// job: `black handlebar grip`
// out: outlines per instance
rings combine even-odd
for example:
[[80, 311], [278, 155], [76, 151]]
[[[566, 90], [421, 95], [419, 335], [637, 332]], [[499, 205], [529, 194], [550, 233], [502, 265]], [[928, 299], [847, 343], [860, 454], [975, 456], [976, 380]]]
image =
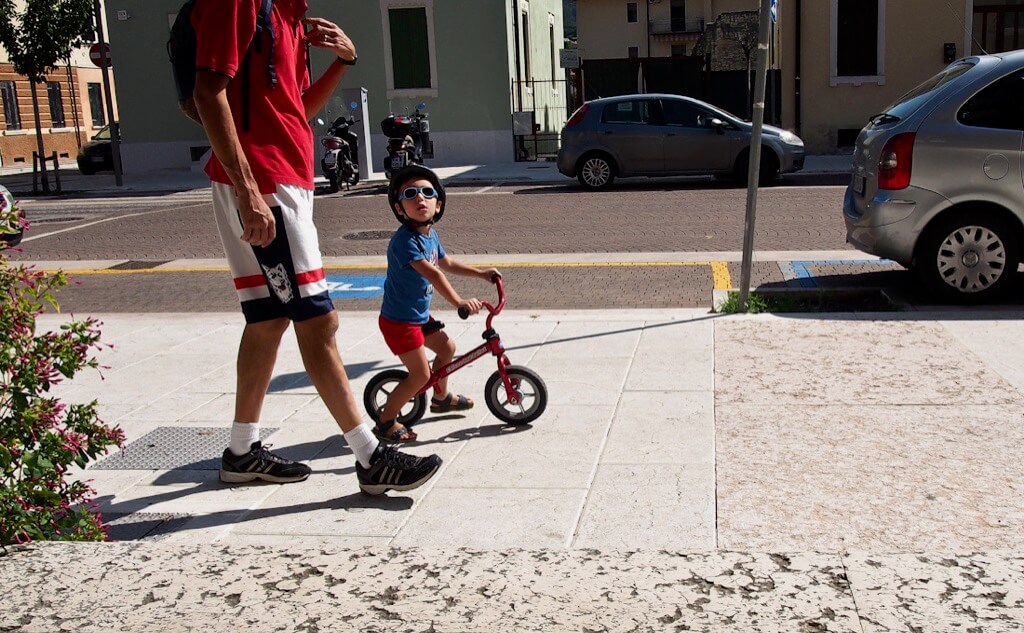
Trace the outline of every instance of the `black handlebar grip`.
[[467, 308], [459, 307], [457, 311], [459, 317], [464, 320], [469, 319], [470, 313]]
[[496, 283], [498, 279], [502, 278], [501, 277], [500, 273], [493, 273], [491, 276], [490, 280], [492, 283]]

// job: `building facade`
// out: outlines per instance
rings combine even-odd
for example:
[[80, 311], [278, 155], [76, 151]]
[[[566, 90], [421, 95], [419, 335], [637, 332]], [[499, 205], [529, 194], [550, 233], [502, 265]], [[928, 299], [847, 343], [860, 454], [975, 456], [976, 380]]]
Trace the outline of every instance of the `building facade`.
[[[357, 0], [309, 0], [309, 14], [336, 22], [353, 39], [359, 54], [359, 63], [348, 71], [341, 88], [316, 117], [328, 123], [341, 114], [352, 114], [368, 124], [359, 124], [362, 147], [369, 147], [375, 171], [381, 171], [386, 141], [378, 123], [391, 113], [408, 114], [421, 102], [429, 116], [435, 158], [427, 162], [435, 166], [505, 162], [514, 160], [513, 125], [513, 85], [517, 77], [524, 81], [548, 79], [557, 73], [558, 50], [562, 45], [561, 0]], [[129, 52], [123, 63], [119, 59], [115, 74], [120, 85], [139, 87], [121, 93], [122, 154], [126, 172], [201, 166], [208, 146], [202, 129], [179, 113], [170, 68], [162, 43], [167, 40], [169, 28], [183, 0], [121, 0], [117, 8], [130, 17], [110, 22], [111, 46]], [[329, 54], [313, 48], [310, 61], [315, 78], [332, 60]], [[365, 106], [361, 105], [360, 89], [365, 89]], [[313, 132], [318, 135], [324, 127], [316, 124]]]
[[[69, 62], [46, 77], [46, 82], [36, 85], [40, 124], [42, 129], [44, 155], [49, 156], [56, 152], [60, 161], [73, 161], [79, 147], [109, 122], [105, 103], [101, 69], [91, 61], [87, 47], [72, 52]], [[5, 51], [0, 47], [0, 95], [3, 105], [3, 120], [0, 132], [0, 166], [32, 166], [33, 152], [37, 152], [36, 123], [30, 83], [26, 77], [16, 74]], [[111, 79], [111, 90], [116, 118], [116, 93]]]
[[[802, 136], [811, 153], [841, 153], [849, 150], [868, 118], [957, 58], [985, 52], [999, 52], [1024, 47], [1024, 0], [778, 0], [777, 21], [773, 23], [768, 68], [778, 70], [777, 85], [769, 85], [769, 97], [779, 100], [778, 123]], [[705, 72], [744, 70], [748, 56], [736, 37], [722, 45], [721, 26], [758, 10], [761, 0], [577, 0], [577, 29], [582, 60], [677, 57], [707, 54], [711, 43], [714, 53], [705, 65]], [[692, 73], [689, 82], [706, 81], [697, 73]], [[700, 96], [685, 86], [678, 93]], [[644, 81], [632, 81], [643, 92]], [[745, 114], [733, 104], [734, 113]]]

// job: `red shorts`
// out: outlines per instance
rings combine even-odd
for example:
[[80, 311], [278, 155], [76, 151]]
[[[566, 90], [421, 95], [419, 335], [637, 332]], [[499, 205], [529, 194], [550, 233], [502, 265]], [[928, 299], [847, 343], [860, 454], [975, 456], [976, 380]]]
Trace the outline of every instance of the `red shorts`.
[[444, 324], [435, 320], [431, 317], [427, 323], [419, 324], [395, 321], [380, 315], [379, 320], [379, 327], [390, 350], [397, 356], [410, 352], [423, 346], [427, 336], [436, 332], [443, 328]]

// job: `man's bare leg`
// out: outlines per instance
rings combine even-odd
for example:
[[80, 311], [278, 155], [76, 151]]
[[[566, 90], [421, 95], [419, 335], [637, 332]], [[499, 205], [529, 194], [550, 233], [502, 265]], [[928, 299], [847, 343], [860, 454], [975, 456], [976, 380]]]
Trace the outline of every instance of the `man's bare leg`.
[[246, 324], [239, 347], [236, 367], [237, 381], [235, 411], [235, 421], [243, 423], [254, 423], [259, 421], [262, 407], [267, 390], [271, 381], [281, 339], [289, 324], [289, 320], [285, 318], [268, 321]]
[[361, 424], [361, 417], [357, 402], [352, 392], [349, 380], [337, 348], [335, 337], [338, 327], [338, 316], [336, 310], [321, 316], [294, 323], [296, 336], [306, 371], [322, 400], [343, 432], [349, 432]]

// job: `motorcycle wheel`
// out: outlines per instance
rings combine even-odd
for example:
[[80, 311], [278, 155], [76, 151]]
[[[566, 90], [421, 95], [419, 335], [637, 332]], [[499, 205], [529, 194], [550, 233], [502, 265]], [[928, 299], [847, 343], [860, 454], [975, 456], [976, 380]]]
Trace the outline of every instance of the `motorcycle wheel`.
[[337, 193], [340, 188], [338, 174], [332, 171], [327, 173], [327, 176], [329, 184], [329, 193]]

